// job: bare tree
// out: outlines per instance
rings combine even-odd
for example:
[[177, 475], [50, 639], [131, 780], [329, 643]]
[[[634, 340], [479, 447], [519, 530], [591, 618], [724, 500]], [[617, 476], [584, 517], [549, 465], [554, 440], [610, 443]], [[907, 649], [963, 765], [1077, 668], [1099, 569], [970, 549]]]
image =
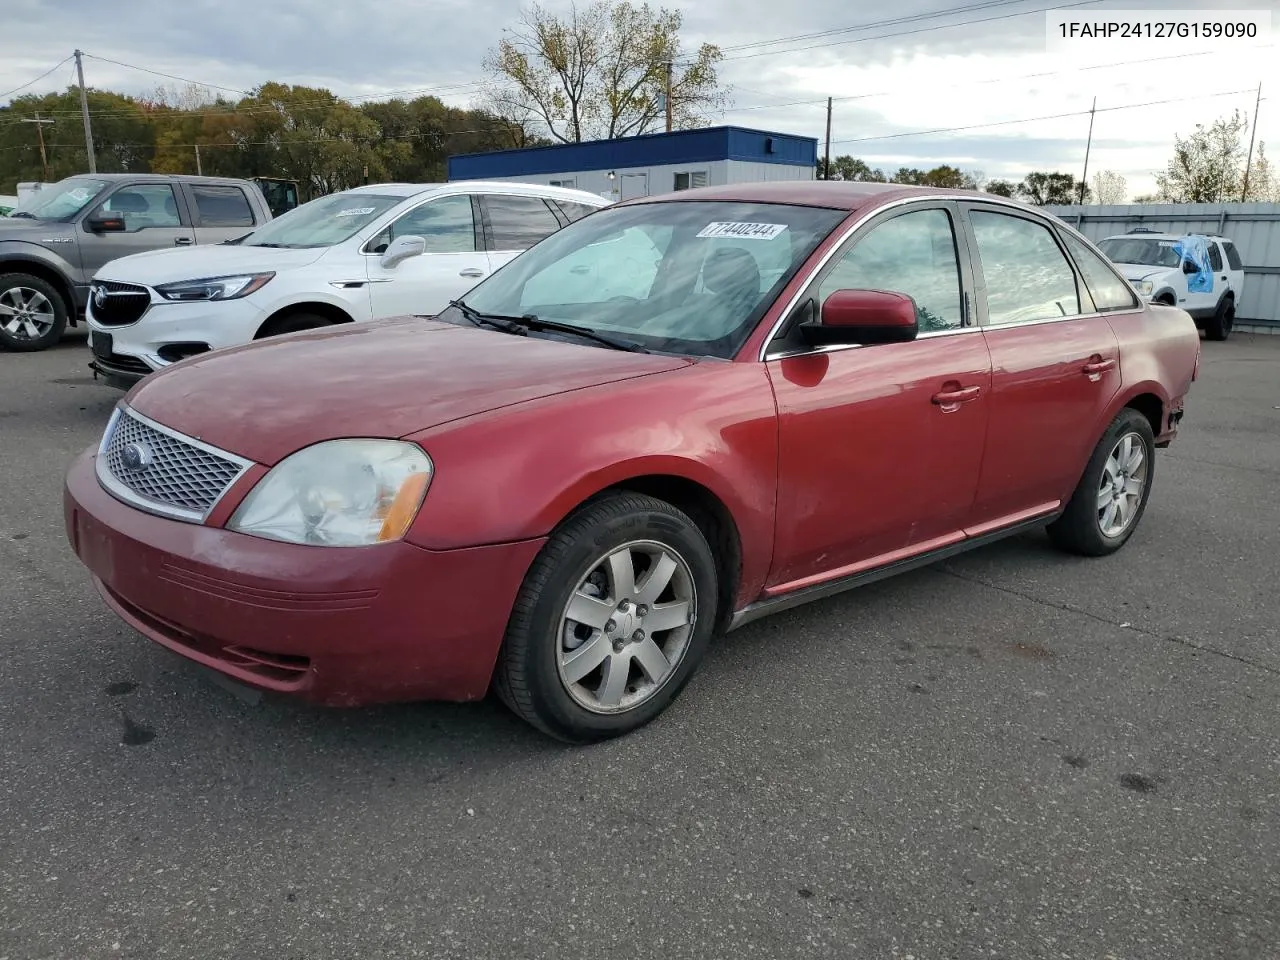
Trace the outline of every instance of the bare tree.
[[1209, 127], [1199, 124], [1187, 138], [1175, 137], [1174, 153], [1165, 172], [1157, 176], [1158, 193], [1164, 201], [1179, 203], [1211, 203], [1238, 200], [1241, 193], [1246, 151], [1244, 136], [1248, 125], [1246, 117], [1238, 110], [1229, 118], [1219, 118]]
[[492, 111], [525, 129], [532, 120], [561, 142], [619, 138], [650, 132], [665, 124], [667, 71], [671, 70], [671, 108], [674, 129], [698, 126], [709, 113], [724, 110], [728, 95], [719, 87], [716, 66], [723, 57], [718, 47], [704, 43], [691, 58], [682, 56], [679, 35], [683, 16], [678, 10], [652, 9], [647, 2], [638, 6], [628, 1], [596, 0], [583, 9], [574, 4], [562, 17], [537, 4], [522, 11], [520, 23], [487, 57], [484, 66], [490, 77], [487, 101]]
[[1127, 179], [1115, 171], [1103, 170], [1096, 173], [1093, 179], [1093, 186], [1096, 202], [1102, 205], [1111, 205], [1122, 204], [1127, 196]]

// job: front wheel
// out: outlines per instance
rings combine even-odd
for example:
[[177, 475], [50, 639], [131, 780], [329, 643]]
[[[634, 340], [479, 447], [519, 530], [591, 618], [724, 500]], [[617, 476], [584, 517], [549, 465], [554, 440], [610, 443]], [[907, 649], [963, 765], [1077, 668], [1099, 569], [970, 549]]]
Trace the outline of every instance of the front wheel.
[[532, 565], [516, 601], [495, 673], [495, 689], [506, 704], [520, 717], [550, 735], [569, 742], [591, 742], [625, 734], [651, 721], [673, 701], [696, 669], [714, 628], [718, 595], [716, 566], [705, 536], [688, 516], [668, 503], [640, 494], [621, 493], [603, 497], [576, 513], [555, 532]]
[[0, 275], [0, 348], [17, 352], [32, 352], [44, 350], [58, 343], [62, 336], [69, 319], [68, 308], [61, 293], [51, 284], [39, 277], [20, 273]]
[[1154, 434], [1148, 419], [1136, 410], [1127, 407], [1117, 415], [1097, 445], [1063, 514], [1047, 528], [1051, 539], [1060, 549], [1087, 556], [1103, 556], [1119, 550], [1134, 532], [1145, 510], [1150, 494], [1154, 468]]

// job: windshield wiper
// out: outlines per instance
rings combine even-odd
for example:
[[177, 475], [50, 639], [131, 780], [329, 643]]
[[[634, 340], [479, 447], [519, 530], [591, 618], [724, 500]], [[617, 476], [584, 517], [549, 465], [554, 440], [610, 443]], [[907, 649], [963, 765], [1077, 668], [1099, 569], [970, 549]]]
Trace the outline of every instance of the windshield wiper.
[[576, 335], [599, 343], [614, 349], [630, 352], [649, 353], [647, 349], [638, 343], [598, 332], [590, 328], [541, 319], [532, 314], [517, 318], [510, 318], [512, 322], [533, 330], [547, 330]]
[[459, 310], [465, 318], [477, 326], [489, 326], [507, 333], [524, 336], [528, 333], [527, 328], [520, 324], [517, 318], [494, 314], [487, 314], [476, 310], [460, 300], [450, 300], [449, 305]]
[[7, 215], [11, 218], [23, 218], [38, 219], [32, 214], [25, 211], [14, 211]]
[[295, 248], [299, 245], [294, 244], [278, 243], [272, 243], [262, 243], [250, 244], [249, 246], [264, 248]]

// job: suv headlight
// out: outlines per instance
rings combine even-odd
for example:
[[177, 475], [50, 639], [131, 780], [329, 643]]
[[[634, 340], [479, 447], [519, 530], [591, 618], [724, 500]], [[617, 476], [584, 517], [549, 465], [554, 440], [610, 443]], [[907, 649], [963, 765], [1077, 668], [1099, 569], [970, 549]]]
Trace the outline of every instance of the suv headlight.
[[157, 286], [156, 291], [163, 299], [174, 301], [217, 301], [235, 299], [247, 296], [260, 289], [275, 276], [275, 272], [267, 272], [190, 280], [170, 283]]
[[433, 474], [433, 464], [425, 452], [410, 442], [380, 439], [340, 439], [320, 443], [290, 455], [270, 470], [247, 495], [226, 526], [234, 531], [289, 543], [340, 547], [368, 545], [400, 540], [415, 519]]
[[1142, 296], [1150, 296], [1153, 291], [1153, 285], [1152, 281], [1146, 280], [1141, 281], [1133, 281], [1133, 285]]

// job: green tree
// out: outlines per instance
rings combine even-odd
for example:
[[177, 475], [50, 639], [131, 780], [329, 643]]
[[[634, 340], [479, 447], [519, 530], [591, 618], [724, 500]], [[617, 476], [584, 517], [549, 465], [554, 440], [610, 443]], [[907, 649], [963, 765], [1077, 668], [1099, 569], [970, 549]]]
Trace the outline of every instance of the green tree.
[[[1073, 174], [1057, 172], [1032, 172], [1027, 175], [1017, 189], [1017, 197], [1035, 205], [1070, 205], [1080, 201], [1082, 192], [1079, 184]], [[1086, 187], [1083, 192], [1084, 199], [1088, 200], [1089, 192]]]
[[[836, 157], [831, 160], [831, 176], [825, 179], [866, 182], [886, 182], [887, 178], [882, 170], [871, 168], [865, 161], [846, 155]], [[825, 169], [824, 158], [819, 158], [818, 165], [818, 176], [823, 179], [822, 173]]]
[[526, 130], [533, 124], [545, 128], [556, 141], [567, 142], [626, 137], [651, 132], [663, 126], [666, 112], [664, 101], [668, 64], [671, 70], [671, 110], [675, 130], [700, 126], [709, 113], [722, 111], [728, 99], [719, 86], [716, 67], [723, 57], [718, 47], [703, 43], [692, 57], [682, 56], [679, 32], [684, 21], [680, 11], [634, 4], [628, 1], [596, 0], [583, 9], [574, 4], [563, 17], [536, 4], [522, 11], [518, 27], [487, 56], [484, 65], [491, 81], [487, 97], [493, 113]]
[[1018, 189], [1018, 184], [1008, 180], [1000, 179], [995, 179], [986, 183], [983, 189], [990, 194], [1009, 198], [1013, 198], [1017, 195]]
[[1158, 195], [1167, 202], [1182, 203], [1213, 203], [1240, 200], [1246, 155], [1245, 135], [1248, 125], [1245, 115], [1236, 109], [1230, 118], [1220, 118], [1207, 127], [1199, 123], [1187, 138], [1175, 136], [1174, 154], [1163, 173], [1157, 175]]

